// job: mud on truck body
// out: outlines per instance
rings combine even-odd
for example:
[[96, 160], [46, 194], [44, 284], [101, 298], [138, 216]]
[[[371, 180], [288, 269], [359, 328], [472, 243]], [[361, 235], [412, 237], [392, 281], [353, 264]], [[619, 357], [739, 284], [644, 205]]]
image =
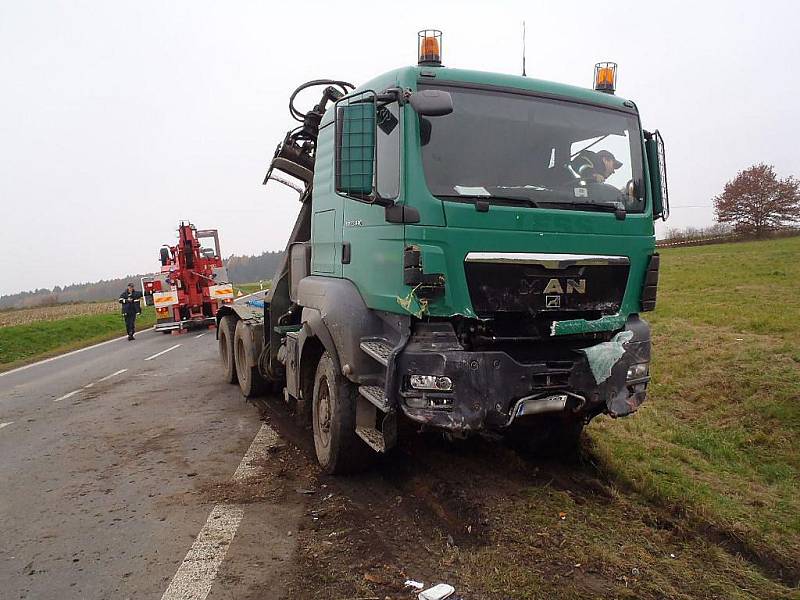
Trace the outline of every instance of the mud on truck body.
[[[442, 67], [436, 54], [422, 55], [419, 65], [390, 71], [356, 88], [342, 81], [319, 80], [302, 85], [292, 96], [289, 109], [301, 125], [289, 132], [276, 151], [264, 183], [285, 173], [301, 181], [300, 210], [272, 287], [263, 300], [224, 306], [217, 314], [220, 351], [227, 381], [239, 383], [245, 397], [280, 388], [299, 416], [312, 422], [317, 459], [327, 472], [338, 473], [360, 469], [374, 452], [386, 452], [396, 443], [399, 418], [460, 436], [478, 432], [498, 432], [534, 448], [546, 439], [568, 450], [577, 443], [582, 426], [603, 412], [617, 418], [633, 413], [644, 401], [649, 380], [650, 328], [640, 313], [654, 309], [659, 261], [655, 248], [654, 219], [667, 216], [665, 163], [660, 135], [641, 130], [637, 105], [613, 94], [613, 84], [586, 89], [523, 77]], [[581, 154], [596, 157], [606, 149], [621, 165], [604, 183], [577, 163]], [[294, 108], [296, 94], [314, 84], [326, 87], [318, 104], [305, 114]], [[439, 48], [422, 40], [421, 50]]]

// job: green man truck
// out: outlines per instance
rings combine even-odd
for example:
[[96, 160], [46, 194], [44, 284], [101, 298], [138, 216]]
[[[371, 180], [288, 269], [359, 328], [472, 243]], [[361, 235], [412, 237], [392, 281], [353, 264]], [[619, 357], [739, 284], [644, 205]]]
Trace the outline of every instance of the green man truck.
[[[441, 61], [441, 31], [425, 30], [418, 37], [419, 64], [390, 71], [356, 87], [342, 80], [312, 80], [291, 95], [290, 112], [299, 123], [278, 146], [264, 181], [292, 176], [300, 195], [299, 213], [271, 288], [264, 298], [224, 306], [217, 313], [219, 350], [226, 381], [239, 384], [245, 397], [281, 390], [299, 418], [311, 423], [318, 462], [329, 473], [353, 472], [396, 445], [400, 419], [459, 437], [481, 432], [504, 435], [534, 450], [545, 441], [566, 452], [577, 443], [582, 427], [599, 414], [621, 417], [634, 413], [646, 398], [651, 347], [650, 328], [640, 314], [655, 307], [659, 260], [655, 249], [654, 220], [669, 215], [662, 136], [642, 130], [637, 104], [615, 95], [616, 64], [596, 64], [593, 88], [582, 88], [524, 77], [444, 67]], [[299, 93], [315, 85], [323, 88], [319, 102], [306, 113], [294, 106]]]

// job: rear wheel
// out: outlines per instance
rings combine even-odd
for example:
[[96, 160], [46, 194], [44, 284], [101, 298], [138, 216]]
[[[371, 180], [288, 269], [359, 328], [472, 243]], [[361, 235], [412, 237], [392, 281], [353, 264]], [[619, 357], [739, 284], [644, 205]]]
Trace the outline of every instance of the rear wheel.
[[[234, 354], [236, 371], [241, 392], [245, 398], [252, 398], [263, 393], [265, 389], [265, 382], [260, 373], [257, 360], [251, 360], [251, 355], [255, 350], [250, 330], [242, 320], [236, 324], [234, 339]], [[251, 367], [251, 362], [256, 364]]]
[[318, 461], [325, 472], [329, 474], [340, 474], [357, 472], [366, 468], [374, 457], [374, 453], [366, 445], [355, 433], [357, 390], [355, 386], [339, 373], [329, 352], [325, 351], [319, 361], [315, 376], [312, 405], [312, 422], [315, 448]]
[[234, 384], [238, 382], [234, 354], [234, 342], [236, 322], [233, 316], [227, 315], [221, 318], [218, 333], [218, 345], [221, 363], [223, 368], [224, 378], [226, 382]]

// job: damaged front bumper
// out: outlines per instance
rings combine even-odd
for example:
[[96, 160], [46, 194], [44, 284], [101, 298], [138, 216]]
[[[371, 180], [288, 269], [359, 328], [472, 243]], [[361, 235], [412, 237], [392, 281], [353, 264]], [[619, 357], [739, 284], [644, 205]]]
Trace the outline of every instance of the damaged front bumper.
[[[398, 399], [401, 410], [411, 420], [434, 427], [463, 432], [504, 429], [520, 418], [535, 414], [569, 412], [576, 418], [589, 419], [603, 412], [615, 417], [624, 416], [636, 411], [646, 397], [646, 389], [649, 381], [650, 329], [647, 322], [634, 315], [627, 319], [622, 329], [611, 340], [571, 351], [568, 358], [521, 363], [504, 351], [465, 351], [452, 336], [425, 334], [413, 337], [397, 358]], [[410, 384], [412, 375], [434, 376], [431, 381], [446, 382], [428, 389], [417, 389]]]

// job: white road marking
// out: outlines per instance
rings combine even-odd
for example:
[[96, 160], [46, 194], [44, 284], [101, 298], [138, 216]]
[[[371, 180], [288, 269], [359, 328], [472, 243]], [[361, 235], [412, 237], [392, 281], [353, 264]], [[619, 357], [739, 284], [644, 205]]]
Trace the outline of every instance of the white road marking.
[[158, 357], [164, 354], [181, 346], [182, 344], [179, 343], [167, 349], [157, 353], [149, 357], [144, 359], [145, 361], [149, 361]]
[[110, 340], [63, 354], [40, 361], [14, 369], [0, 373], [0, 377], [2, 377], [25, 370], [73, 355], [118, 341], [123, 339], [127, 339], [127, 336], [121, 336], [121, 337]]
[[195, 336], [195, 339], [202, 337], [208, 333], [209, 332], [205, 332]]
[[233, 476], [233, 481], [240, 481], [254, 475], [257, 471], [257, 467], [254, 463], [256, 459], [263, 457], [268, 449], [275, 446], [279, 443], [280, 439], [277, 433], [270, 427], [264, 423], [256, 435], [246, 453], [242, 459]]
[[[92, 388], [95, 384], [103, 382], [108, 380], [114, 377], [127, 371], [129, 369], [122, 369], [117, 371], [94, 382], [85, 385], [82, 389], [88, 389]], [[82, 390], [75, 390], [55, 400], [56, 402], [62, 400], [69, 398], [80, 392]]]
[[82, 390], [75, 390], [73, 391], [68, 393], [54, 400], [54, 402], [56, 402], [67, 399], [79, 393]]
[[96, 383], [98, 383], [106, 381], [110, 379], [127, 371], [129, 369], [121, 369], [117, 371], [98, 380]]
[[0, 422], [0, 429], [4, 429], [3, 428], [12, 424], [14, 423], [12, 422]]
[[[243, 517], [243, 510], [242, 506], [220, 504], [215, 506], [164, 594], [161, 600], [205, 600], [211, 590], [218, 570], [234, 538]], [[266, 424], [262, 425], [233, 475], [235, 481], [241, 480], [256, 473], [252, 462], [270, 447], [278, 444], [280, 439], [276, 432]]]
[[167, 589], [162, 596], [162, 600], [204, 600], [210, 591], [219, 568], [237, 531], [243, 516], [243, 508], [236, 506], [217, 505], [212, 510], [207, 520]]

